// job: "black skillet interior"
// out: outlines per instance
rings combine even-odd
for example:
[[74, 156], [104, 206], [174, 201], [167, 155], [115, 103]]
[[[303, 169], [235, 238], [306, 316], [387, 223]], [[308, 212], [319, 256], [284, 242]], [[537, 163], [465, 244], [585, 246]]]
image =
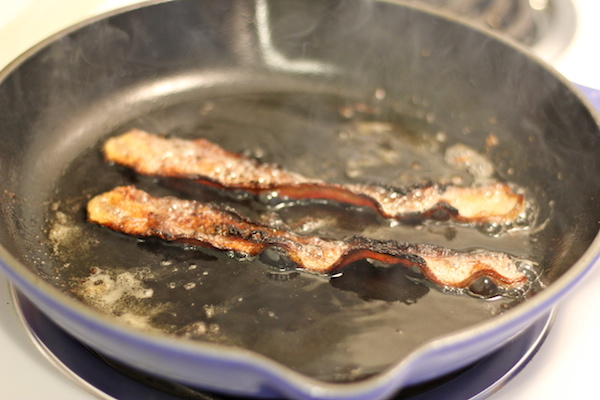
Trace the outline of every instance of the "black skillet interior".
[[[404, 241], [426, 241], [460, 249], [483, 247], [527, 257], [543, 266], [542, 287], [555, 281], [580, 257], [597, 233], [599, 184], [598, 127], [587, 109], [562, 80], [526, 55], [482, 33], [429, 14], [387, 2], [353, 1], [181, 1], [159, 4], [100, 20], [58, 38], [26, 59], [0, 86], [1, 241], [5, 248], [55, 286], [105, 312], [144, 326], [182, 336], [254, 349], [310, 376], [329, 381], [357, 380], [381, 371], [427, 340], [478, 323], [517, 303], [522, 299], [483, 300], [466, 294], [446, 293], [414, 277], [408, 269], [380, 268], [363, 261], [349, 266], [341, 276], [330, 279], [278, 268], [275, 253], [267, 260], [242, 260], [207, 249], [193, 249], [123, 236], [85, 223], [85, 202], [93, 195], [130, 182], [154, 193], [228, 202], [251, 216], [286, 222], [300, 231], [338, 237], [357, 233]], [[393, 226], [365, 210], [351, 210], [333, 205], [300, 205], [275, 209], [258, 199], [142, 178], [103, 162], [99, 148], [103, 140], [132, 127], [187, 137], [205, 136], [232, 151], [240, 151], [306, 175], [334, 181], [378, 180], [399, 185], [458, 176], [468, 184], [473, 176], [444, 162], [444, 152], [459, 142], [486, 156], [495, 166], [495, 177], [523, 188], [539, 209], [536, 228], [492, 237], [472, 228], [440, 224]]]

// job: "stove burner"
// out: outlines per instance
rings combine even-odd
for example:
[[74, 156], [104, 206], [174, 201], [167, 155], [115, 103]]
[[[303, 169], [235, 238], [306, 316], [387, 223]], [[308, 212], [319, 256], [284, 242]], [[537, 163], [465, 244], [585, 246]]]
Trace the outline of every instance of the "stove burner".
[[[225, 400], [233, 398], [218, 394], [210, 393], [176, 383], [171, 382], [140, 372], [97, 353], [70, 336], [34, 306], [27, 298], [12, 287], [12, 300], [18, 315], [33, 342], [48, 360], [66, 375], [88, 391], [102, 399], [132, 400], [142, 398], [150, 398], [160, 400]], [[436, 380], [404, 389], [393, 399], [398, 400], [421, 400], [443, 398], [449, 400], [481, 400], [493, 394], [519, 372], [535, 354], [545, 339], [554, 319], [555, 311], [551, 310], [496, 351], [469, 366]]]
[[553, 60], [566, 49], [573, 38], [577, 21], [574, 7], [571, 0], [412, 0], [412, 2], [470, 20], [478, 26], [496, 31], [515, 40], [528, 47], [535, 53], [548, 61]]

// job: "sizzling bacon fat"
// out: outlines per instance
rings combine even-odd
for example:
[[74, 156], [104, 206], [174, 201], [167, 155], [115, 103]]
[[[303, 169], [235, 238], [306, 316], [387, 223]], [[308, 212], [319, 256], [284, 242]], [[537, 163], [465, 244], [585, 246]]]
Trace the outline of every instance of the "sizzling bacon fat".
[[463, 187], [430, 183], [404, 188], [366, 184], [333, 184], [313, 179], [266, 164], [262, 164], [245, 156], [227, 151], [205, 139], [187, 140], [150, 134], [140, 130], [134, 129], [120, 136], [109, 139], [104, 145], [105, 159], [130, 168], [143, 175], [190, 179], [220, 188], [239, 189], [255, 193], [276, 191], [280, 196], [292, 199], [324, 199], [353, 205], [373, 208], [384, 217], [402, 220], [409, 218], [451, 218], [462, 223], [512, 223], [525, 212], [525, 202], [523, 196], [515, 193], [506, 185], [498, 182], [479, 187]]
[[429, 280], [439, 285], [456, 288], [465, 288], [480, 277], [488, 277], [501, 286], [510, 287], [522, 285], [528, 279], [518, 270], [517, 261], [507, 254], [481, 250], [470, 252], [460, 252], [437, 246], [422, 244], [408, 244], [357, 237], [344, 240], [326, 239], [314, 236], [301, 236], [290, 231], [249, 221], [232, 210], [209, 204], [169, 197], [156, 198], [132, 186], [122, 186], [95, 197], [89, 201], [87, 208], [89, 220], [119, 232], [139, 237], [158, 237], [169, 241], [209, 247], [254, 256], [258, 255], [267, 248], [273, 248], [282, 252], [300, 268], [314, 273], [329, 274], [356, 260], [368, 258], [388, 264], [400, 264], [406, 266], [417, 266]]

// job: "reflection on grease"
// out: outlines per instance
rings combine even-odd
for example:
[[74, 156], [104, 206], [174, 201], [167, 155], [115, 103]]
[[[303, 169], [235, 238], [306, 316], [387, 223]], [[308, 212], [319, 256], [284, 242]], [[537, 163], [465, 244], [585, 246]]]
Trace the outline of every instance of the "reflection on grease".
[[412, 271], [402, 266], [393, 267], [378, 267], [368, 262], [357, 262], [347, 266], [339, 276], [333, 277], [330, 281], [330, 285], [341, 290], [354, 292], [362, 299], [367, 301], [374, 300], [381, 300], [391, 302], [397, 301], [409, 305], [414, 303], [429, 292], [429, 288], [425, 285], [410, 279]]

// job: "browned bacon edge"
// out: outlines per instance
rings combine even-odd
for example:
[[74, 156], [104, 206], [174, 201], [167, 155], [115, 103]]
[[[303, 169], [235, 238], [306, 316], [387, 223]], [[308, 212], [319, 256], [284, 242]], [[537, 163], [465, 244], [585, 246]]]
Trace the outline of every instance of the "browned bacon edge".
[[111, 138], [104, 145], [105, 159], [130, 168], [143, 175], [194, 180], [199, 183], [223, 189], [239, 189], [257, 194], [263, 192], [277, 192], [280, 197], [291, 199], [320, 199], [375, 209], [383, 217], [411, 221], [428, 218], [439, 219], [451, 219], [463, 223], [486, 223], [509, 224], [524, 216], [526, 208], [524, 196], [513, 192], [507, 185], [499, 182], [477, 187], [461, 187], [448, 184], [426, 183], [406, 188], [366, 184], [336, 184], [308, 178], [268, 164], [263, 164], [239, 154], [230, 152], [204, 139], [188, 140], [173, 137], [169, 138], [135, 129], [122, 135]]
[[518, 260], [504, 253], [485, 251], [460, 252], [438, 246], [423, 244], [410, 244], [356, 237], [345, 240], [327, 239], [315, 236], [302, 236], [287, 230], [257, 223], [244, 218], [232, 210], [214, 205], [170, 197], [156, 198], [132, 186], [122, 186], [95, 197], [89, 201], [87, 208], [89, 221], [105, 226], [113, 230], [138, 237], [158, 237], [164, 240], [214, 248], [225, 251], [231, 251], [255, 257], [268, 248], [273, 248], [283, 253], [300, 268], [317, 274], [330, 274], [357, 260], [369, 258], [383, 263], [418, 267], [429, 280], [441, 286], [457, 288], [465, 288], [480, 277], [488, 277], [502, 287], [514, 287], [523, 285], [528, 279], [518, 270]]

